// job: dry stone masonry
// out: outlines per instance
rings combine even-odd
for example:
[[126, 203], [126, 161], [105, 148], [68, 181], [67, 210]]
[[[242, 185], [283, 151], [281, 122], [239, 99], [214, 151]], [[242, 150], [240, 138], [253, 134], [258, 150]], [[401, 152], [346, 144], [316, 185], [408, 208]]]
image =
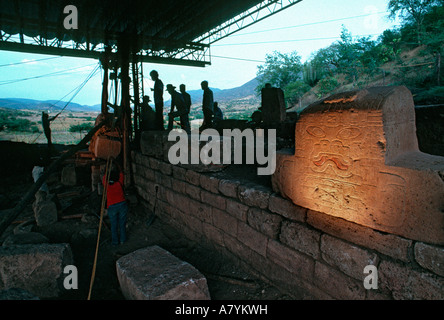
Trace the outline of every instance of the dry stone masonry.
[[[444, 235], [442, 166], [443, 158], [423, 154], [418, 151], [414, 137], [414, 121], [411, 115], [411, 95], [405, 88], [376, 89], [328, 98], [319, 105], [312, 106], [296, 125], [296, 152], [279, 155], [277, 159], [278, 170], [273, 178], [274, 189], [252, 183], [247, 184], [236, 180], [222, 179], [216, 174], [169, 164], [163, 153], [153, 154], [152, 149], [160, 148], [155, 139], [142, 141], [142, 152], [132, 152], [134, 180], [142, 202], [161, 219], [175, 227], [187, 237], [208, 245], [236, 260], [239, 265], [297, 298], [330, 299], [444, 299]], [[378, 272], [377, 289], [365, 289], [363, 281], [367, 275], [363, 269], [369, 265], [375, 266]], [[398, 104], [408, 109], [399, 112]]]

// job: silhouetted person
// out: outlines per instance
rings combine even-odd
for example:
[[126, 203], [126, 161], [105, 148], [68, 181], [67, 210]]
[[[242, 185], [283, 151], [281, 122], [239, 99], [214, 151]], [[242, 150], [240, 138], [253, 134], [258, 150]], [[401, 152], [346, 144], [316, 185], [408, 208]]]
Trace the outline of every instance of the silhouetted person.
[[47, 140], [48, 144], [48, 148], [51, 153], [53, 148], [52, 144], [51, 131], [50, 126], [50, 122], [51, 122], [56, 119], [57, 116], [51, 117], [49, 117], [48, 113], [47, 113], [43, 111], [42, 114], [42, 124], [43, 130]]
[[223, 114], [222, 110], [218, 107], [218, 102], [214, 102], [214, 109], [213, 113], [214, 113], [213, 121], [216, 126], [220, 121], [224, 120], [223, 119]]
[[[167, 84], [167, 90], [171, 96], [171, 110], [169, 114], [168, 130], [172, 130], [174, 118], [178, 116], [180, 117], [180, 124], [182, 129], [189, 133], [190, 133], [190, 127], [188, 115], [188, 111], [184, 100], [181, 94], [174, 89], [177, 88], [170, 84]], [[177, 108], [177, 112], [174, 111], [175, 108]]]
[[156, 114], [155, 112], [149, 104], [150, 100], [149, 96], [144, 95], [143, 100], [141, 104], [140, 127], [141, 131], [155, 130], [156, 126]]
[[164, 88], [163, 82], [159, 79], [159, 75], [157, 71], [153, 69], [150, 73], [151, 78], [154, 82], [154, 89], [151, 90], [154, 92], [154, 99], [156, 118], [156, 129], [159, 130], [164, 130], [163, 108], [164, 108], [163, 94]]
[[191, 104], [192, 106], [191, 96], [186, 92], [186, 88], [185, 84], [181, 84], [179, 87], [180, 92], [183, 98], [185, 103], [185, 107], [186, 107], [188, 113], [190, 112]]
[[212, 119], [214, 112], [213, 107], [214, 109], [214, 103], [213, 94], [212, 90], [208, 87], [208, 81], [202, 81], [201, 83], [201, 87], [203, 91], [203, 99], [202, 106], [203, 114], [204, 118], [202, 126], [201, 125], [200, 130], [203, 130], [207, 128], [211, 128], [212, 126]]

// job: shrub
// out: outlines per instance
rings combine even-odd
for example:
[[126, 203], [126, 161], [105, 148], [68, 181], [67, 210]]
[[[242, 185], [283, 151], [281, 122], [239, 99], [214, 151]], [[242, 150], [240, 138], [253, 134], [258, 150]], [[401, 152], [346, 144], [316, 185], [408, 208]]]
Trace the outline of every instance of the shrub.
[[89, 131], [94, 128], [93, 124], [89, 123], [81, 123], [83, 124], [72, 125], [69, 130], [71, 132], [76, 132]]

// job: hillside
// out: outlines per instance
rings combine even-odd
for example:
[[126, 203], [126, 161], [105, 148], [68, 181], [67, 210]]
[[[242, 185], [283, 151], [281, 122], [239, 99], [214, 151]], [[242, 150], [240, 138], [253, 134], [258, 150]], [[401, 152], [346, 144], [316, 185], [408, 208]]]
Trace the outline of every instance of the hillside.
[[[0, 108], [3, 108], [19, 110], [30, 110], [49, 111], [53, 113], [62, 110], [65, 106], [67, 102], [52, 100], [43, 101], [30, 99], [12, 98], [5, 98], [0, 100]], [[78, 112], [95, 112], [100, 111], [100, 105], [89, 106], [87, 105], [82, 105], [72, 102], [66, 107], [65, 111]]]
[[[214, 97], [214, 101], [221, 103], [225, 103], [234, 100], [244, 99], [255, 95], [255, 89], [258, 85], [258, 80], [255, 78], [241, 86], [233, 88], [228, 89], [224, 89], [212, 88], [210, 85], [210, 88], [213, 92]], [[193, 105], [197, 104], [202, 105], [203, 90], [189, 90], [188, 93], [190, 94]], [[170, 102], [169, 96], [167, 93], [166, 97], [164, 94], [165, 103], [168, 107]]]
[[[30, 99], [14, 98], [2, 98], [0, 101], [0, 108], [3, 108], [19, 110], [32, 110], [57, 112], [64, 108], [67, 102], [51, 100], [43, 101]], [[254, 90], [258, 84], [257, 78], [252, 80], [239, 87], [228, 89], [211, 88], [214, 95], [214, 100], [225, 105], [231, 101], [244, 99], [253, 97], [255, 94]], [[66, 107], [65, 111], [72, 112], [100, 112], [100, 105], [82, 105], [72, 102]], [[191, 95], [193, 105], [201, 105], [202, 102], [203, 90], [191, 90], [187, 92]], [[169, 95], [165, 93], [164, 97], [165, 101], [165, 106], [169, 107], [170, 104]]]
[[309, 105], [334, 93], [363, 89], [376, 86], [381, 86], [404, 85], [411, 90], [416, 105], [427, 105], [444, 104], [444, 90], [440, 87], [435, 87], [431, 90], [427, 90], [421, 87], [422, 83], [428, 80], [430, 70], [436, 58], [429, 53], [424, 46], [411, 49], [405, 49], [399, 55], [399, 59], [395, 61], [391, 61], [382, 65], [377, 71], [370, 74], [362, 74], [357, 81], [351, 81], [343, 74], [336, 74], [333, 78], [333, 82], [337, 83], [336, 87], [328, 92], [322, 93], [320, 82], [303, 95], [300, 104], [294, 104], [289, 111], [300, 111]]

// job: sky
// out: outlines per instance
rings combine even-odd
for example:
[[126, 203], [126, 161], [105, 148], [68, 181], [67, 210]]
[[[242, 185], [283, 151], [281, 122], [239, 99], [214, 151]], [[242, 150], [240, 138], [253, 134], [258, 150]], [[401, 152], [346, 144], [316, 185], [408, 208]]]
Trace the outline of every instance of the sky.
[[[161, 79], [165, 85], [171, 83], [177, 87], [182, 83], [186, 84], [188, 90], [200, 89], [201, 80], [207, 80], [211, 88], [227, 89], [240, 86], [256, 77], [258, 66], [264, 64], [266, 55], [278, 51], [282, 53], [297, 52], [303, 62], [309, 60], [312, 54], [338, 40], [343, 26], [347, 28], [353, 37], [371, 36], [375, 40], [384, 30], [396, 27], [399, 22], [388, 19], [387, 0], [366, 1], [362, 0], [304, 0], [299, 3], [213, 44], [211, 48], [211, 65], [204, 68], [143, 63], [145, 93], [152, 94], [149, 88], [154, 87], [148, 73], [154, 69], [158, 71]], [[30, 54], [4, 51], [0, 51], [0, 98], [20, 98], [42, 100], [59, 100], [68, 101], [73, 97], [76, 88], [82, 84], [98, 64], [97, 60], [89, 59]], [[71, 101], [85, 105], [100, 104], [101, 94], [102, 74], [99, 70], [75, 96]]]

